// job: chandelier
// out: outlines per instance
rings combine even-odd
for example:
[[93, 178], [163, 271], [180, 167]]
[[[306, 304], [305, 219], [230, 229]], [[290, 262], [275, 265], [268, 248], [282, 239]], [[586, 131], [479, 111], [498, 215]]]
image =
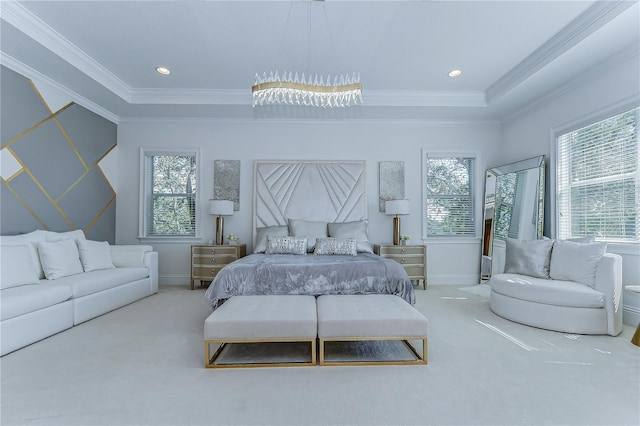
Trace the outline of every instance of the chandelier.
[[252, 87], [253, 99], [253, 106], [278, 104], [283, 105], [296, 105], [322, 107], [346, 107], [363, 103], [362, 92], [362, 87], [359, 76], [354, 73], [352, 76], [336, 75], [332, 81], [330, 76], [325, 77], [316, 75], [306, 78], [304, 72], [300, 78], [297, 72], [284, 72], [281, 77], [277, 70], [274, 75], [273, 71], [268, 76], [264, 72], [262, 76], [256, 74], [255, 83]]
[[[255, 82], [252, 87], [253, 107], [265, 105], [293, 105], [323, 107], [346, 107], [363, 103], [362, 92], [362, 86], [360, 82], [360, 76], [354, 73], [350, 76], [341, 74], [334, 77], [327, 75], [326, 79], [321, 75], [310, 73], [305, 74], [291, 71], [284, 71], [281, 76], [277, 70], [268, 74], [264, 72], [261, 76], [256, 72]], [[312, 0], [308, 1], [309, 25], [308, 43], [307, 50], [311, 53], [311, 4]], [[323, 3], [324, 18], [330, 35], [329, 40], [334, 41]], [[285, 29], [288, 25], [293, 1], [291, 1]]]

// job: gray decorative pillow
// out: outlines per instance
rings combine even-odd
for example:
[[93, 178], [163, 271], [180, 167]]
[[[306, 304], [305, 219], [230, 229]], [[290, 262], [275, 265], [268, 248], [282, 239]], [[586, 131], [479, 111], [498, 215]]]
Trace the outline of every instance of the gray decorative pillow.
[[578, 243], [570, 241], [557, 240], [554, 244], [550, 267], [550, 277], [555, 280], [562, 280], [578, 282], [593, 287], [595, 286], [595, 279], [597, 267], [599, 261], [605, 253], [607, 245], [599, 242], [591, 243]]
[[368, 233], [367, 228], [368, 224], [367, 220], [360, 220], [362, 221], [357, 221], [338, 223], [328, 223], [328, 231], [329, 237], [342, 238], [356, 238], [356, 248], [357, 252], [362, 252], [373, 253], [373, 249], [371, 244], [368, 239]]
[[267, 246], [267, 235], [280, 236], [288, 236], [288, 225], [283, 225], [281, 226], [273, 226], [257, 228], [256, 231], [256, 244], [254, 248], [254, 253], [265, 253]]
[[507, 237], [506, 246], [505, 273], [512, 273], [541, 278], [549, 278], [550, 262], [551, 253], [554, 242], [553, 240], [518, 240]]
[[328, 238], [317, 238], [315, 246], [314, 255], [350, 255], [355, 256], [357, 255], [356, 244], [356, 238], [334, 238], [330, 237]]
[[267, 247], [265, 253], [268, 254], [282, 254], [307, 255], [307, 238], [302, 238], [285, 236], [275, 236], [269, 235], [267, 238]]
[[579, 237], [569, 238], [565, 240], [568, 241], [579, 243], [594, 243], [595, 241], [595, 237], [593, 236], [589, 236], [587, 237]]
[[327, 230], [327, 222], [317, 221], [312, 221], [297, 219], [288, 219], [289, 227], [289, 235], [297, 237], [306, 238], [308, 246], [306, 251], [310, 252], [314, 252], [315, 243], [317, 238], [324, 238], [328, 237]]

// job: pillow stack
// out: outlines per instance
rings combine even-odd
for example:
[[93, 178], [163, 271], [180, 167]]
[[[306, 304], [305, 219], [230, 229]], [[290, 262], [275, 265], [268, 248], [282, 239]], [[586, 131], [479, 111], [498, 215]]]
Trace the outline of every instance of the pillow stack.
[[595, 242], [593, 238], [588, 237], [572, 240], [553, 240], [549, 239], [535, 240], [519, 240], [508, 238], [506, 242], [506, 248], [505, 273], [511, 273], [525, 275], [538, 278], [579, 282], [591, 287], [595, 287], [595, 278], [598, 263], [606, 251], [606, 243]]
[[[368, 224], [367, 220], [354, 221], [350, 222], [332, 223], [320, 221], [312, 221], [297, 219], [288, 219], [288, 225], [262, 227], [256, 229], [256, 244], [253, 253], [260, 253], [275, 254], [274, 250], [287, 252], [282, 254], [301, 254], [312, 253], [319, 255], [357, 255], [357, 253], [373, 253], [373, 248], [368, 238]], [[278, 242], [278, 248], [273, 247], [268, 249], [269, 237], [292, 237], [306, 240], [306, 249], [303, 253], [299, 253], [297, 246], [300, 240], [273, 240]], [[296, 245], [288, 248], [284, 247], [285, 242]], [[319, 250], [317, 244], [321, 244]], [[351, 250], [354, 245], [355, 251]]]

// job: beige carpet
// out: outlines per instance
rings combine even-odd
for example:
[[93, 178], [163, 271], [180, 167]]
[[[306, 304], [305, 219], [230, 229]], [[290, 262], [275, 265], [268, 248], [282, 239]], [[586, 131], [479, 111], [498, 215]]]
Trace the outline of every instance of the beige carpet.
[[640, 348], [629, 344], [635, 328], [625, 325], [622, 336], [576, 336], [536, 329], [507, 321], [492, 314], [482, 286], [463, 288], [431, 286], [427, 291], [417, 290], [417, 308], [429, 318], [429, 364], [425, 366], [321, 367], [204, 370], [203, 321], [209, 313], [202, 288], [191, 291], [184, 287], [161, 287], [162, 292], [1, 358], [1, 424], [6, 425], [256, 425], [260, 424], [375, 425], [636, 425], [640, 424]]

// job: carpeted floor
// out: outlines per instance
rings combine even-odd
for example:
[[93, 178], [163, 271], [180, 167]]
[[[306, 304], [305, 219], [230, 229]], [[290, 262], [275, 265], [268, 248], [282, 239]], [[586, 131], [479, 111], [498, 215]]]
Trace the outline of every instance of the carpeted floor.
[[203, 321], [209, 313], [202, 289], [166, 286], [158, 294], [88, 322], [1, 358], [1, 424], [6, 425], [256, 425], [260, 424], [375, 425], [640, 425], [640, 349], [629, 342], [635, 328], [626, 325], [621, 336], [576, 336], [536, 329], [507, 321], [493, 314], [488, 307], [486, 285], [469, 287], [431, 286], [427, 291], [417, 290], [417, 308], [429, 318], [429, 364], [425, 366], [321, 367], [204, 370]]

